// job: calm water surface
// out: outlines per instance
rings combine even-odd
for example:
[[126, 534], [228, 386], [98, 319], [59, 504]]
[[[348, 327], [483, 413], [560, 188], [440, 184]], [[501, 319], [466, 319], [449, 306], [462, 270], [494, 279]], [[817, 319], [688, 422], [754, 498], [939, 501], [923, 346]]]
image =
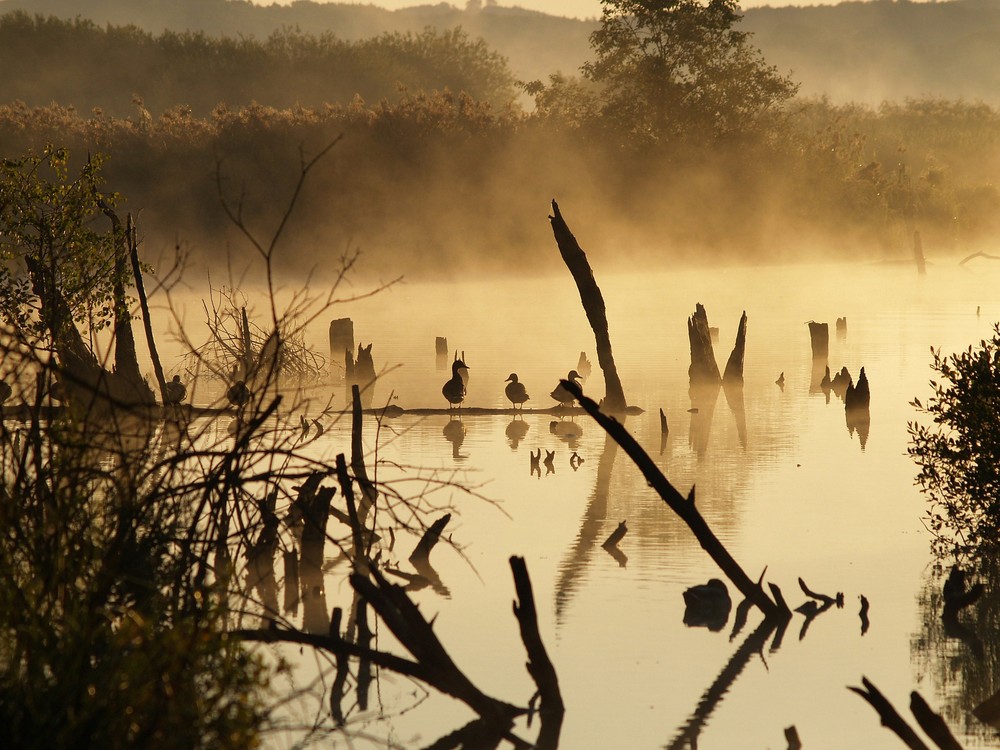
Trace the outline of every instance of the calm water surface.
[[[634, 275], [596, 275], [605, 296], [615, 357], [628, 402], [645, 411], [624, 421], [671, 482], [685, 494], [694, 484], [700, 511], [750, 576], [779, 584], [793, 609], [804, 601], [798, 577], [819, 592], [844, 594], [845, 607], [824, 612], [801, 634], [804, 616], [796, 614], [779, 644], [748, 657], [723, 698], [708, 711], [698, 703], [760, 620], [754, 612], [744, 630], [731, 640], [732, 618], [720, 632], [684, 626], [682, 591], [720, 573], [686, 528], [645, 484], [635, 466], [586, 415], [559, 421], [547, 415], [450, 417], [413, 415], [365, 423], [366, 443], [380, 478], [411, 497], [427, 489], [426, 503], [454, 513], [446, 532], [456, 547], [440, 544], [431, 557], [445, 588], [413, 593], [458, 665], [486, 693], [523, 706], [534, 692], [510, 604], [515, 596], [507, 558], [524, 555], [533, 583], [543, 638], [558, 672], [567, 709], [560, 748], [785, 748], [784, 728], [794, 725], [806, 748], [896, 748], [902, 745], [861, 698], [846, 689], [869, 677], [904, 715], [914, 688], [947, 717], [968, 747], [989, 746], [989, 736], [967, 712], [983, 696], [964, 688], [959, 664], [965, 645], [943, 638], [927, 593], [938, 589], [923, 523], [925, 501], [913, 486], [914, 467], [906, 452], [910, 399], [927, 396], [931, 345], [952, 352], [987, 337], [1000, 314], [1000, 267], [982, 263], [972, 269], [942, 263], [920, 278], [910, 266], [784, 267]], [[435, 363], [433, 338], [444, 335], [471, 367], [466, 405], [502, 408], [505, 377], [516, 371], [530, 392], [529, 409], [553, 406], [548, 393], [586, 351], [595, 368], [583, 389], [598, 398], [604, 391], [593, 339], [571, 276], [542, 279], [400, 285], [370, 300], [342, 306], [329, 316], [353, 318], [357, 342], [372, 343], [376, 367], [384, 369], [373, 402], [410, 408], [446, 406], [439, 389], [450, 374]], [[383, 672], [366, 713], [355, 710], [349, 725], [376, 746], [424, 747], [474, 718], [464, 706]], [[744, 309], [749, 320], [742, 410], [720, 396], [690, 413], [686, 319], [699, 301], [720, 333], [715, 356], [724, 368]], [[813, 389], [808, 320], [830, 323], [830, 368], [866, 369], [871, 385], [871, 425], [866, 439], [847, 428], [842, 401]], [[297, 688], [318, 680], [288, 713], [290, 723], [310, 723], [326, 709], [329, 666], [294, 653]], [[325, 417], [329, 430], [311, 447], [324, 458], [349, 450], [348, 425]], [[322, 605], [350, 604], [343, 566], [331, 562]], [[400, 534], [382, 557], [405, 572], [416, 538]], [[600, 545], [623, 519], [629, 526], [617, 559]], [[528, 453], [555, 451], [552, 469], [531, 473]], [[860, 594], [871, 602], [870, 628], [863, 634], [858, 613]], [[319, 349], [326, 350], [325, 324], [309, 334]], [[661, 442], [658, 412], [666, 412], [670, 434]], [[837, 317], [849, 320], [846, 338], [833, 333]], [[538, 731], [521, 723], [516, 733], [531, 741]], [[275, 746], [288, 745], [295, 733], [278, 732]], [[393, 647], [383, 627], [378, 646]], [[320, 394], [310, 415], [320, 416]]]

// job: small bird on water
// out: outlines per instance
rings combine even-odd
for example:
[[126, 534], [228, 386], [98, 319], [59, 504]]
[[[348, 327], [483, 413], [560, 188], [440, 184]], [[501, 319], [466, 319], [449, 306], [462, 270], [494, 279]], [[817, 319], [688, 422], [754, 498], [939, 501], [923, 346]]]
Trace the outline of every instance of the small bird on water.
[[244, 406], [250, 399], [250, 390], [244, 380], [237, 380], [227, 391], [226, 395], [228, 400], [233, 406], [240, 407]]
[[[571, 406], [575, 397], [560, 383], [550, 394], [552, 398], [564, 406]], [[580, 384], [576, 382], [582, 378], [576, 370], [571, 370], [568, 374], [566, 380], [570, 381], [578, 385]]]
[[508, 383], [505, 388], [505, 397], [512, 403], [512, 407], [516, 409], [520, 404], [522, 408], [525, 401], [529, 400], [525, 385], [519, 381], [516, 373], [511, 373], [506, 380]]
[[466, 388], [464, 380], [461, 373], [462, 369], [469, 370], [462, 359], [456, 359], [452, 364], [452, 375], [442, 388], [442, 394], [449, 403], [449, 409], [453, 406], [459, 406], [464, 399], [466, 394]]
[[166, 404], [180, 404], [186, 396], [186, 386], [181, 382], [180, 375], [174, 375], [171, 381], [164, 384], [164, 400]]

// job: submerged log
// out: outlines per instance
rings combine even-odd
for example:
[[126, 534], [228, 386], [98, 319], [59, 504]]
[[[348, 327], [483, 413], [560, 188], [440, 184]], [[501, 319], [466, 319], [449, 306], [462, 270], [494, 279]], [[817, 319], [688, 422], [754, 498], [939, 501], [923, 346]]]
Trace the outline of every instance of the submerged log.
[[586, 256], [560, 213], [557, 203], [553, 199], [552, 204], [553, 213], [549, 218], [560, 253], [575, 281], [579, 291], [584, 309], [596, 339], [598, 362], [603, 372], [606, 392], [603, 406], [609, 411], [620, 411], [626, 409], [626, 400], [614, 360], [609, 333], [605, 302]]
[[690, 347], [691, 361], [689, 369], [689, 378], [691, 386], [720, 383], [722, 379], [718, 367], [716, 360], [706, 312], [703, 305], [696, 303], [696, 309], [693, 315], [689, 317], [687, 323]]

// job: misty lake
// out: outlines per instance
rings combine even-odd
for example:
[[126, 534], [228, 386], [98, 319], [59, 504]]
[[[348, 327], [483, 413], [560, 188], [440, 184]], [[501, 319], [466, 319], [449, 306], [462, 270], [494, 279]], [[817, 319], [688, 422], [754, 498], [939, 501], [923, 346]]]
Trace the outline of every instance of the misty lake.
[[[457, 665], [487, 694], [523, 706], [535, 691], [512, 609], [511, 555], [524, 556], [533, 583], [543, 641], [556, 668], [566, 706], [561, 748], [786, 748], [784, 730], [793, 725], [807, 748], [902, 748], [868, 704], [848, 689], [868, 677], [907, 719], [910, 691], [917, 690], [950, 724], [966, 747], [981, 747], [991, 735], [969, 712], [994, 689], [992, 673], [971, 687], [961, 666], [974, 662], [964, 642], [943, 635], [939, 607], [940, 577], [922, 521], [926, 501], [914, 486], [915, 466], [907, 454], [907, 422], [917, 416], [908, 401], [929, 394], [930, 346], [955, 352], [988, 337], [1000, 314], [1000, 265], [941, 261], [920, 278], [911, 265], [794, 266], [608, 275], [592, 260], [607, 306], [612, 344], [627, 401], [645, 411], [623, 422], [682, 494], [696, 486], [697, 506], [747, 574], [778, 584], [793, 609], [807, 600], [796, 581], [845, 601], [810, 621], [796, 613], [782, 638], [747, 656], [737, 652], [761, 619], [757, 611], [732, 639], [733, 615], [720, 631], [684, 625], [683, 591], [722, 574], [685, 526], [647, 485], [632, 462], [590, 417], [407, 415], [364, 422], [370, 472], [405, 497], [421, 496], [430, 519], [452, 511], [445, 538], [430, 557], [441, 583], [412, 593]], [[451, 373], [435, 362], [434, 337], [445, 336], [470, 367], [466, 406], [505, 408], [504, 384], [511, 371], [528, 387], [527, 409], [552, 407], [549, 393], [586, 352], [595, 368], [582, 387], [595, 399], [605, 393], [593, 337], [569, 273], [546, 278], [406, 282], [368, 299], [337, 306], [329, 317], [352, 317], [356, 342], [370, 344], [379, 371], [373, 405], [445, 408], [441, 387]], [[426, 747], [475, 718], [466, 706], [383, 670], [376, 677], [367, 711], [344, 701], [352, 747]], [[743, 411], [724, 395], [691, 411], [687, 317], [702, 303], [719, 335], [715, 356], [724, 367], [743, 311], [748, 315]], [[297, 650], [266, 647], [294, 662], [287, 679], [298, 696], [282, 709], [282, 725], [271, 736], [275, 748], [327, 736], [307, 729], [328, 720], [333, 665]], [[815, 388], [808, 327], [810, 320], [830, 323], [830, 370], [865, 368], [871, 386], [870, 431], [849, 430], [842, 401]], [[304, 623], [310, 608], [296, 607], [287, 618], [300, 627], [324, 629], [331, 606], [350, 606], [345, 564], [330, 556], [318, 609], [327, 619]], [[309, 416], [326, 422], [326, 433], [309, 445], [316, 457], [329, 461], [350, 449], [350, 422], [321, 415], [321, 393]], [[417, 537], [399, 534], [382, 550], [382, 562], [405, 572]], [[613, 556], [601, 544], [623, 520], [629, 528]], [[327, 351], [325, 321], [309, 332], [316, 349]], [[375, 632], [379, 649], [398, 649], [385, 627]], [[514, 733], [531, 742], [538, 729], [521, 720]], [[532, 472], [530, 453], [538, 450], [554, 459]], [[866, 632], [858, 613], [861, 594], [871, 603]], [[666, 414], [670, 433], [661, 441], [659, 409]], [[833, 332], [838, 317], [847, 317], [846, 336]]]

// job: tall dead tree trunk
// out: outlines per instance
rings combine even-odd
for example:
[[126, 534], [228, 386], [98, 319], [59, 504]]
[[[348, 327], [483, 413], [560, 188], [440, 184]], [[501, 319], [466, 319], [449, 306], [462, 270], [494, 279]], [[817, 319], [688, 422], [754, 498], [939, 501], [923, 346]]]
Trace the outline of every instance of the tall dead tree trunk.
[[735, 344], [726, 366], [723, 378], [727, 384], [732, 383], [743, 384], [743, 374], [746, 344], [747, 326], [747, 316], [744, 310], [740, 320]]
[[614, 360], [610, 341], [605, 303], [586, 256], [561, 215], [557, 203], [553, 199], [552, 204], [553, 213], [549, 218], [560, 253], [575, 281], [580, 293], [582, 303], [596, 339], [598, 361], [604, 375], [606, 393], [603, 406], [607, 411], [624, 411], [627, 405], [622, 386]]
[[707, 314], [703, 305], [697, 302], [695, 312], [688, 320], [688, 329], [691, 359], [691, 364], [689, 368], [689, 381], [692, 386], [698, 385], [717, 384], [721, 382], [721, 377], [715, 357], [710, 328], [708, 324]]

